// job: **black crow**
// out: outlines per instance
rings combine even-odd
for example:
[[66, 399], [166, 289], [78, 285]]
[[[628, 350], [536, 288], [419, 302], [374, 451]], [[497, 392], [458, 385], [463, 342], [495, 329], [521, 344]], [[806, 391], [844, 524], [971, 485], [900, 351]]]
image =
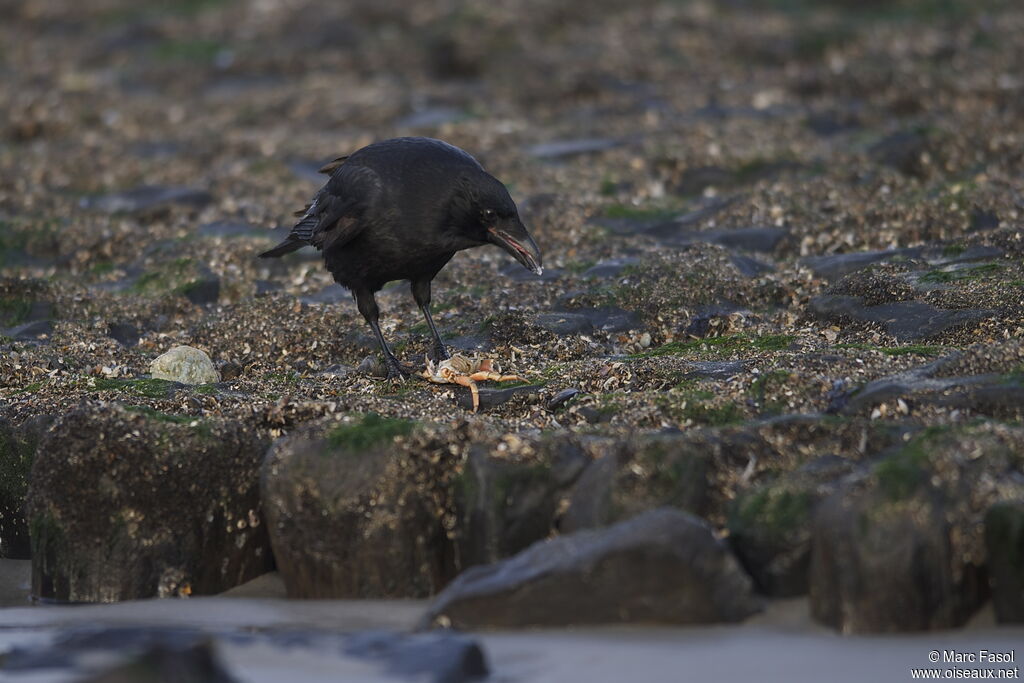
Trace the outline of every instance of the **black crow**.
[[533, 273], [542, 274], [540, 251], [518, 216], [518, 211], [505, 186], [490, 174], [468, 153], [443, 141], [419, 137], [405, 137], [376, 142], [319, 169], [330, 176], [305, 210], [297, 213], [301, 218], [284, 241], [260, 257], [278, 257], [311, 244], [323, 253], [325, 264], [337, 283], [351, 290], [359, 310], [373, 330], [386, 359], [389, 379], [409, 374], [388, 347], [378, 324], [379, 310], [373, 294], [391, 280], [410, 280], [412, 296], [422, 311], [433, 336], [436, 359], [449, 357], [430, 315], [431, 281], [457, 251], [487, 244], [499, 245]]

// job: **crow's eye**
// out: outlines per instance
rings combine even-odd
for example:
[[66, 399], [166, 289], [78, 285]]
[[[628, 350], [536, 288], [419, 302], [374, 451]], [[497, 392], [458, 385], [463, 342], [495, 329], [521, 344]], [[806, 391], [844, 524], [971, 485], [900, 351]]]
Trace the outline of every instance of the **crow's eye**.
[[482, 212], [482, 218], [486, 221], [493, 221], [496, 217], [496, 212], [492, 209], [484, 209]]

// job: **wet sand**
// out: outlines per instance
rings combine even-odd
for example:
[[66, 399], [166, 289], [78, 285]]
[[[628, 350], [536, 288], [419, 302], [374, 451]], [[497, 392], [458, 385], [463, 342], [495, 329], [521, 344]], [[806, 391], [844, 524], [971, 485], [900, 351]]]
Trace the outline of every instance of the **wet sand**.
[[[697, 628], [643, 626], [479, 632], [474, 634], [486, 652], [494, 680], [539, 683], [585, 680], [603, 683], [689, 680], [698, 681], [910, 681], [910, 667], [927, 667], [929, 651], [951, 649], [962, 651], [1021, 649], [1024, 628], [996, 627], [989, 605], [962, 630], [909, 635], [841, 636], [811, 621], [806, 599], [770, 601], [763, 613], [740, 625]], [[90, 626], [143, 626], [196, 627], [216, 633], [292, 632], [335, 634], [374, 629], [397, 630], [411, 629], [427, 605], [424, 601], [300, 601], [282, 599], [282, 584], [272, 573], [221, 596], [183, 600], [150, 600], [77, 607], [10, 607], [19, 591], [24, 601], [28, 562], [0, 561], [0, 595], [8, 606], [0, 611], [0, 650], [46, 642], [61, 629]], [[255, 683], [278, 681], [374, 681], [407, 680], [390, 675], [375, 661], [346, 656], [313, 638], [309, 647], [283, 648], [266, 643], [218, 640], [218, 654], [240, 681]], [[75, 680], [68, 673], [42, 672], [0, 675], [0, 682], [45, 683]]]

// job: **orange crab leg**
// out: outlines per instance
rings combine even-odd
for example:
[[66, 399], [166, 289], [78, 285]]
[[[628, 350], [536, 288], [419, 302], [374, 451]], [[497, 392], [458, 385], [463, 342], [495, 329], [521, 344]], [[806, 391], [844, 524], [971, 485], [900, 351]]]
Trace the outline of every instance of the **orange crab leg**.
[[479, 404], [479, 390], [473, 376], [461, 375], [456, 375], [451, 378], [455, 383], [469, 388], [471, 392], [472, 398], [473, 411], [474, 413], [478, 412]]

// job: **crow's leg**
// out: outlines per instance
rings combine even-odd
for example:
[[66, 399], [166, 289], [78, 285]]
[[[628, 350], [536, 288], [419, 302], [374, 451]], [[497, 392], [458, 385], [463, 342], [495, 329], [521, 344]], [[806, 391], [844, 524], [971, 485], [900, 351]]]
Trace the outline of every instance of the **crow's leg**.
[[434, 360], [438, 361], [450, 358], [450, 357], [432, 319], [430, 311], [431, 295], [431, 280], [417, 280], [411, 282], [411, 289], [413, 297], [423, 314], [434, 339]]
[[358, 309], [371, 327], [384, 354], [387, 367], [388, 379], [406, 378], [412, 372], [403, 366], [394, 355], [388, 346], [381, 331], [379, 324], [379, 309], [372, 292], [368, 290], [354, 291], [354, 296]]

